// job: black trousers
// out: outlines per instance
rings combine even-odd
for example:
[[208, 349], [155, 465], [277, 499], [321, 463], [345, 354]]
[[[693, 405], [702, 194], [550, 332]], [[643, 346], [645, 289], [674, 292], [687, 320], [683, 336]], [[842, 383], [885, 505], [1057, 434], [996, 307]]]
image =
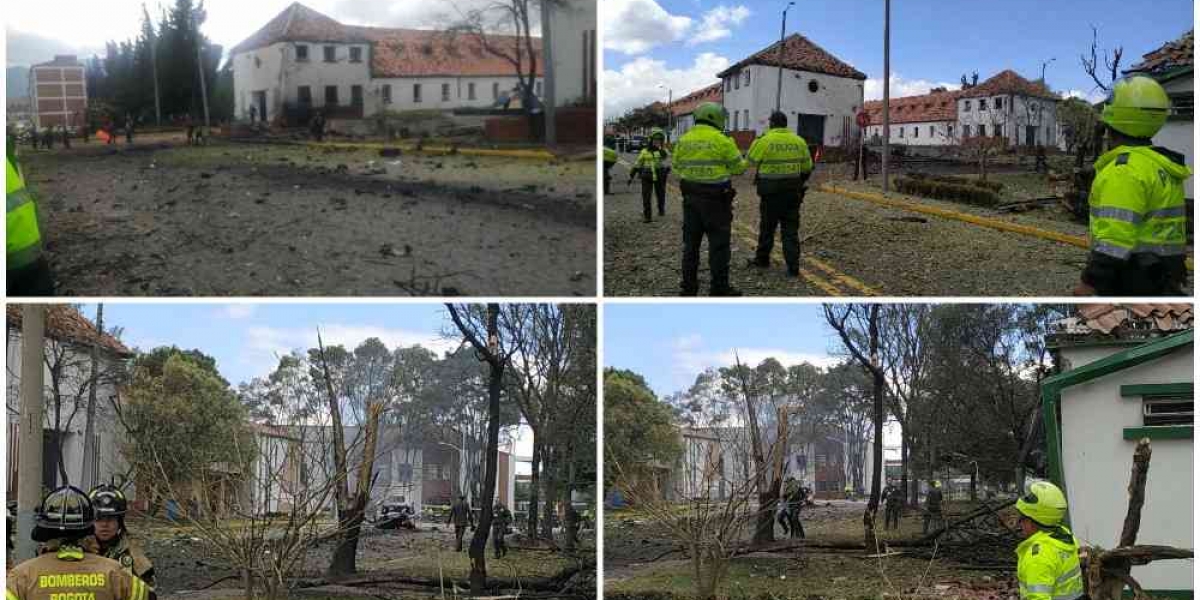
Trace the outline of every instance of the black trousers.
[[665, 213], [666, 199], [666, 190], [667, 180], [666, 173], [659, 173], [657, 179], [653, 180], [646, 178], [641, 178], [642, 191], [643, 211], [644, 219], [649, 220], [652, 216], [652, 205], [651, 203], [652, 195], [656, 197], [657, 201], [658, 214], [662, 217]]
[[885, 529], [893, 528], [898, 529], [899, 525], [900, 512], [901, 512], [900, 506], [895, 506], [888, 504], [885, 509]]
[[6, 280], [7, 292], [9, 296], [54, 296], [54, 277], [49, 265], [43, 255], [36, 261], [22, 268], [6, 270]]
[[456, 552], [463, 552], [463, 541], [467, 526], [463, 525], [455, 525], [456, 547]]
[[1186, 264], [1183, 256], [1161, 257], [1148, 254], [1135, 254], [1124, 260], [1096, 252], [1091, 252], [1082, 279], [1095, 288], [1097, 296], [1177, 296], [1184, 295], [1183, 288], [1186, 283]]
[[800, 195], [793, 193], [760, 195], [760, 219], [758, 245], [756, 252], [755, 263], [767, 267], [770, 263], [770, 255], [773, 249], [776, 227], [780, 229], [781, 246], [789, 272], [797, 272], [799, 268], [800, 242], [799, 233], [800, 205]]
[[505, 531], [493, 529], [492, 534], [495, 557], [500, 558], [507, 554], [507, 548], [505, 540]]
[[611, 170], [616, 163], [605, 161], [603, 164], [603, 173], [604, 177], [603, 184], [603, 192], [606, 196], [611, 193], [611, 183], [612, 177]]
[[793, 506], [788, 512], [790, 524], [791, 537], [803, 539], [806, 537], [805, 532], [800, 517], [800, 510], [799, 506]]
[[731, 235], [733, 193], [731, 189], [708, 185], [701, 186], [684, 182], [680, 183], [683, 196], [683, 240], [681, 292], [685, 295], [697, 295], [699, 286], [698, 275], [701, 244], [706, 236], [708, 241], [710, 276], [710, 290], [713, 295], [724, 294], [729, 288], [730, 239]]

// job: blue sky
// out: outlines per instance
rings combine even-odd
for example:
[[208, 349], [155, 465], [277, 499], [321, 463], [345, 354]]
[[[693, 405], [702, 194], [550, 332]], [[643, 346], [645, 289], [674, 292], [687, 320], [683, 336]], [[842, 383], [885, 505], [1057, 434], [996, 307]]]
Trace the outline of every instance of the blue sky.
[[[1093, 24], [1098, 28], [1101, 47], [1124, 46], [1124, 66], [1193, 27], [1193, 6], [1191, 0], [1010, 0], [1003, 2], [973, 2], [938, 0], [893, 0], [891, 60], [893, 96], [925, 92], [931, 85], [958, 84], [960, 75], [977, 70], [982, 80], [1008, 67], [1031, 79], [1040, 76], [1041, 63], [1054, 57], [1045, 74], [1052, 89], [1097, 97], [1094, 84], [1083, 71], [1078, 56], [1090, 50]], [[656, 90], [656, 84], [667, 83], [680, 95], [713, 82], [716, 71], [778, 41], [780, 13], [786, 1], [726, 0], [719, 2], [692, 0], [603, 0], [605, 114], [666, 98], [666, 89]], [[788, 13], [788, 34], [799, 32], [868, 75], [867, 98], [882, 96], [882, 60], [883, 0], [798, 0]]]
[[698, 303], [676, 304], [609, 304], [604, 307], [604, 362], [606, 367], [629, 369], [642, 374], [659, 397], [687, 388], [706, 367], [732, 365], [735, 348], [744, 364], [757, 364], [772, 355], [786, 365], [808, 361], [819, 366], [829, 366], [838, 362], [835, 352], [840, 352], [840, 343], [827, 327], [819, 304], [718, 304]]
[[[175, 345], [185, 349], [196, 348], [215, 358], [220, 372], [233, 386], [269, 373], [277, 363], [277, 357], [294, 349], [303, 350], [316, 346], [316, 331], [319, 326], [326, 344], [341, 344], [351, 348], [370, 337], [378, 337], [391, 348], [420, 344], [439, 352], [454, 347], [454, 341], [441, 338], [440, 334], [449, 320], [442, 304], [188, 304], [105, 303], [105, 329], [117, 326], [124, 328], [121, 338], [126, 345], [144, 350], [163, 345]], [[82, 305], [83, 314], [94, 321], [96, 314], [96, 305]]]

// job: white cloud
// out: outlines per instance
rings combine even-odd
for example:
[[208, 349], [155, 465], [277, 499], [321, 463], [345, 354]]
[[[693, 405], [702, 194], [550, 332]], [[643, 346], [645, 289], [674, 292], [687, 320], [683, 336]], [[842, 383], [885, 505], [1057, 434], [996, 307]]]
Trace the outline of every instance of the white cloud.
[[632, 55], [644, 53], [657, 46], [682, 40], [694, 21], [690, 17], [672, 15], [658, 4], [655, 0], [605, 0], [603, 29], [605, 48]]
[[732, 36], [732, 27], [739, 25], [750, 15], [750, 11], [745, 5], [739, 5], [732, 7], [720, 5], [704, 14], [701, 23], [697, 26], [695, 31], [688, 39], [687, 44], [692, 45], [726, 38]]
[[254, 315], [257, 310], [258, 306], [253, 304], [229, 304], [222, 307], [217, 311], [219, 316], [228, 319], [233, 319], [237, 320], [246, 319]]
[[[731, 60], [707, 51], [696, 56], [691, 66], [681, 69], [668, 69], [665, 62], [647, 57], [639, 57], [622, 66], [619, 71], [605, 70], [604, 77], [605, 117], [618, 117], [630, 109], [645, 105], [655, 101], [667, 101], [669, 88], [675, 99], [717, 82], [716, 74], [729, 66]], [[665, 87], [659, 88], [659, 83]]]
[[[933, 87], [944, 87], [950, 90], [956, 90], [961, 87], [960, 83], [944, 82], [936, 82], [924, 79], [906, 79], [902, 75], [893, 73], [890, 77], [890, 97], [895, 98], [928, 94]], [[864, 97], [866, 101], [883, 99], [883, 81], [879, 78], [868, 78], [864, 87]]]
[[842, 361], [838, 357], [823, 353], [797, 352], [779, 348], [763, 347], [740, 347], [717, 350], [706, 348], [702, 337], [698, 333], [677, 338], [672, 341], [672, 390], [683, 390], [690, 386], [701, 372], [709, 368], [730, 366], [735, 364], [735, 355], [742, 363], [754, 367], [767, 358], [774, 358], [786, 367], [807, 363], [822, 368], [832, 367]]
[[1063, 93], [1063, 98], [1079, 98], [1085, 100], [1091, 104], [1095, 104], [1105, 100], [1107, 96], [1104, 90], [1096, 89], [1086, 92], [1077, 89], [1073, 89]]
[[[454, 350], [458, 345], [456, 340], [444, 338], [436, 331], [420, 331], [364, 325], [336, 324], [319, 325], [322, 342], [327, 346], [340, 345], [352, 350], [368, 338], [378, 338], [390, 349], [419, 345], [440, 355], [444, 352]], [[289, 354], [294, 350], [303, 351], [317, 347], [317, 329], [283, 328], [263, 326], [255, 326], [247, 329], [247, 336], [241, 359], [247, 363], [256, 376], [264, 376], [277, 365], [279, 357]]]

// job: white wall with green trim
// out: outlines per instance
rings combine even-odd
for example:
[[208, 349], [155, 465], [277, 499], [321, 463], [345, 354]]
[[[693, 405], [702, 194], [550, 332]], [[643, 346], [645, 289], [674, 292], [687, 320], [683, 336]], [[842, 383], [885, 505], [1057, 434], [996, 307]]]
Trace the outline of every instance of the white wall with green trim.
[[[1109, 548], [1116, 546], [1127, 505], [1127, 487], [1135, 440], [1124, 440], [1123, 429], [1142, 426], [1142, 401], [1140, 397], [1121, 397], [1121, 385], [1193, 382], [1193, 349], [1190, 344], [1170, 354], [1063, 390], [1061, 404], [1062, 459], [1073, 531], [1083, 544], [1095, 544]], [[1152, 439], [1153, 451], [1138, 543], [1193, 547], [1193, 439]], [[1135, 567], [1133, 574], [1145, 589], [1193, 590], [1192, 562], [1188, 561], [1161, 561], [1145, 566]], [[1103, 348], [1062, 349], [1063, 356], [1073, 369], [1128, 348], [1117, 347]]]

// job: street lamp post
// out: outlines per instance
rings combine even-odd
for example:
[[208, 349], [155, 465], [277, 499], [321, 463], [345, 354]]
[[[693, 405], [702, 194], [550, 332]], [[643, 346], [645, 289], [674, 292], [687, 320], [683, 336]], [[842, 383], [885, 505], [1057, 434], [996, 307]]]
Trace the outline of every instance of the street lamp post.
[[1045, 77], [1046, 67], [1057, 59], [1053, 57], [1048, 60], [1041, 62], [1041, 81], [1044, 85], [1045, 81]]
[[665, 88], [668, 92], [668, 102], [667, 106], [668, 116], [668, 135], [673, 132], [673, 111], [672, 107], [673, 99], [673, 89], [663, 84], [659, 84], [656, 88], [661, 89]]
[[883, 143], [881, 159], [881, 169], [883, 180], [883, 191], [885, 195], [889, 192], [889, 164], [890, 142], [890, 18], [890, 0], [885, 0], [884, 35], [884, 66], [883, 89]]
[[792, 0], [785, 8], [782, 12], [780, 40], [778, 55], [778, 67], [777, 86], [776, 103], [775, 110], [779, 111], [781, 107], [782, 80], [784, 45], [784, 39], [786, 28], [786, 17], [788, 10], [796, 3]]

